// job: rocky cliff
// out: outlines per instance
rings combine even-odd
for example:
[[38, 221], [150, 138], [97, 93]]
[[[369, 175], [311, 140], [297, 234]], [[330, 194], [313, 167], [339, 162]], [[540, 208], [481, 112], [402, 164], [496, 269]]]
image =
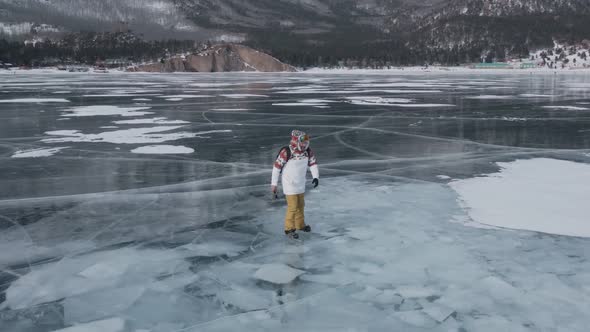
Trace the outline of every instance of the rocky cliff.
[[186, 56], [171, 57], [158, 63], [145, 64], [130, 68], [130, 71], [157, 72], [220, 72], [243, 71], [274, 72], [293, 72], [297, 70], [293, 67], [283, 63], [269, 55], [245, 46], [233, 44], [226, 44], [222, 45], [215, 45], [208, 49], [197, 54], [193, 54]]

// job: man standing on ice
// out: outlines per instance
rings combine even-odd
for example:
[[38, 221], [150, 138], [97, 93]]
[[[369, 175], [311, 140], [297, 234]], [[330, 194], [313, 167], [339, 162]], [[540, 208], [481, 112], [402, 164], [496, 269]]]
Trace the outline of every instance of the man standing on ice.
[[305, 232], [311, 232], [311, 227], [305, 224], [304, 217], [304, 198], [307, 169], [310, 168], [313, 179], [312, 183], [315, 189], [319, 184], [319, 171], [316, 159], [314, 154], [310, 147], [309, 136], [304, 132], [297, 130], [293, 130], [291, 134], [291, 141], [289, 146], [284, 147], [280, 150], [273, 167], [271, 187], [272, 192], [276, 195], [279, 177], [282, 173], [282, 184], [287, 203], [287, 210], [285, 220], [285, 234], [296, 239], [299, 237], [295, 230], [301, 230]]

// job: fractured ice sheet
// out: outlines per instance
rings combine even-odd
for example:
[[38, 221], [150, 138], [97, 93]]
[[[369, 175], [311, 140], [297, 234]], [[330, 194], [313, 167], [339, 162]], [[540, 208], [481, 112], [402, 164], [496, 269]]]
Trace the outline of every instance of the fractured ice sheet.
[[[188, 268], [188, 263], [182, 261], [183, 254], [174, 251], [140, 250], [130, 248], [111, 251], [99, 252], [71, 258], [64, 258], [57, 262], [34, 267], [32, 271], [13, 283], [6, 292], [6, 301], [2, 306], [14, 309], [20, 309], [39, 304], [79, 296], [98, 296], [101, 291], [122, 287], [148, 286], [157, 280], [156, 277], [165, 274], [182, 272]], [[142, 292], [140, 289], [129, 289], [132, 297]], [[112, 298], [112, 301], [128, 301], [128, 298]]]
[[153, 112], [146, 112], [144, 111], [150, 109], [150, 107], [125, 107], [113, 106], [101, 105], [99, 106], [90, 106], [78, 107], [64, 110], [63, 117], [81, 117], [104, 116], [117, 116], [128, 117], [143, 116], [149, 114], [153, 114]]
[[239, 233], [220, 230], [202, 230], [197, 233], [195, 240], [190, 243], [178, 248], [181, 249], [185, 249], [189, 251], [191, 255], [197, 256], [212, 257], [226, 255], [230, 257], [236, 256], [240, 253], [248, 250], [251, 242], [251, 237], [248, 235]]
[[502, 227], [536, 231], [555, 234], [590, 237], [590, 226], [587, 221], [588, 214], [585, 208], [584, 200], [590, 195], [590, 188], [582, 179], [590, 179], [590, 165], [554, 159], [539, 158], [505, 163], [498, 163], [502, 168], [501, 172], [487, 176], [455, 181], [449, 184], [459, 195], [461, 200], [475, 221], [484, 224]]
[[283, 264], [266, 264], [261, 267], [254, 275], [255, 278], [276, 284], [286, 284], [291, 282], [301, 275], [306, 272], [296, 269], [295, 269]]
[[385, 316], [373, 307], [361, 304], [353, 300], [342, 292], [336, 289], [330, 289], [299, 301], [292, 302], [264, 311], [256, 311], [234, 316], [225, 317], [208, 323], [199, 325], [187, 330], [187, 332], [205, 331], [224, 331], [233, 330], [239, 325], [241, 330], [298, 331], [348, 331], [367, 330], [367, 326], [375, 325], [374, 321], [381, 321]]
[[125, 321], [120, 318], [112, 318], [103, 320], [99, 321], [96, 321], [84, 324], [78, 324], [71, 327], [54, 331], [55, 332], [125, 332]]
[[443, 322], [453, 314], [455, 310], [446, 306], [435, 303], [425, 303], [423, 307], [422, 311], [433, 319], [439, 322]]
[[[250, 198], [242, 197], [256, 214], [256, 235], [242, 231], [245, 223], [237, 223], [227, 228], [201, 229], [174, 235], [190, 241], [172, 249], [158, 244], [147, 250], [128, 248], [101, 251], [35, 266], [32, 271], [11, 284], [7, 292], [7, 306], [22, 308], [63, 298], [66, 324], [113, 317], [124, 317], [137, 329], [158, 330], [215, 331], [235, 328], [236, 324], [245, 330], [340, 330], [348, 328], [382, 331], [392, 329], [406, 331], [433, 328], [476, 326], [474, 312], [485, 313], [486, 317], [499, 317], [515, 328], [533, 319], [539, 328], [549, 328], [556, 323], [552, 320], [540, 321], [538, 310], [553, 310], [555, 306], [562, 306], [575, 317], [581, 317], [585, 309], [584, 293], [575, 295], [574, 288], [537, 270], [534, 277], [522, 265], [532, 261], [539, 270], [539, 260], [546, 256], [546, 240], [501, 230], [483, 231], [446, 222], [455, 214], [460, 213], [455, 194], [447, 185], [428, 183], [387, 184], [343, 179], [326, 179], [324, 185], [332, 189], [328, 192], [310, 192], [306, 197], [308, 219], [314, 229], [313, 234], [303, 234], [303, 245], [287, 244], [282, 229], [283, 209], [258, 209]], [[563, 254], [553, 249], [554, 268], [572, 268], [562, 262]], [[576, 322], [584, 322], [582, 317], [567, 322], [561, 321], [564, 327], [574, 331]], [[527, 253], [519, 248], [523, 246], [540, 246]], [[511, 281], [501, 276], [509, 271]], [[101, 211], [90, 206], [84, 210]], [[163, 237], [171, 242], [172, 235]], [[142, 229], [134, 226], [135, 233]]]
[[453, 86], [445, 83], [436, 83], [432, 84], [420, 82], [414, 82], [416, 83], [408, 82], [392, 82], [390, 83], [367, 83], [357, 84], [356, 87], [383, 88], [391, 87], [418, 88], [441, 88], [443, 87], [448, 88]]
[[46, 138], [41, 141], [47, 143], [72, 142], [102, 142], [118, 144], [126, 144], [159, 143], [204, 135], [216, 133], [228, 133], [232, 130], [217, 130], [198, 132], [193, 133], [187, 132], [181, 132], [165, 133], [182, 128], [182, 126], [159, 126], [161, 127], [143, 128], [134, 128], [123, 130], [105, 132], [97, 134], [83, 134], [76, 130], [72, 130], [50, 131], [45, 134], [52, 136], [62, 136], [57, 138]]
[[115, 316], [128, 309], [140, 298], [147, 289], [147, 286], [130, 286], [112, 289], [104, 289], [94, 292], [88, 293], [66, 298], [63, 302], [64, 314], [64, 320], [66, 324], [82, 323], [105, 318]]
[[[183, 89], [194, 81], [207, 86], [219, 81], [233, 85], [264, 81], [252, 91], [272, 97], [254, 100], [190, 100], [191, 105], [171, 104], [172, 108], [152, 110], [173, 121], [175, 112], [182, 112], [182, 120], [201, 123], [203, 110], [223, 109], [210, 118], [231, 126], [244, 122], [235, 139], [181, 143], [189, 147], [198, 146], [198, 156], [134, 156], [123, 152], [134, 148], [72, 143], [79, 158], [65, 158], [58, 166], [54, 158], [26, 161], [6, 158], [21, 147], [37, 146], [39, 133], [61, 129], [80, 129], [79, 133], [100, 133], [96, 128], [119, 118], [73, 119], [71, 128], [53, 120], [65, 105], [44, 105], [41, 118], [36, 105], [23, 105], [8, 115], [0, 149], [6, 166], [2, 185], [6, 199], [0, 200], [0, 264], [7, 270], [0, 274], [11, 304], [22, 303], [22, 309], [7, 309], [0, 312], [0, 331], [47, 332], [62, 327], [114, 317], [123, 317], [128, 332], [212, 331], [220, 330], [341, 331], [518, 331], [587, 330], [590, 265], [585, 258], [588, 239], [490, 227], [483, 229], [463, 226], [473, 221], [466, 206], [458, 205], [458, 195], [438, 173], [462, 179], [499, 170], [493, 162], [523, 156], [552, 156], [587, 162], [584, 129], [588, 129], [582, 112], [562, 112], [558, 120], [541, 111], [542, 120], [507, 122], [522, 117], [548, 99], [526, 99], [518, 94], [531, 93], [553, 94], [558, 104], [586, 100], [585, 92], [564, 90], [559, 80], [583, 79], [565, 74], [554, 82], [553, 75], [517, 76], [513, 101], [502, 101], [502, 108], [475, 99], [464, 105], [458, 83], [482, 88], [508, 84], [496, 74], [429, 74], [427, 81], [406, 75], [397, 80], [402, 83], [452, 85], [435, 89], [453, 91], [449, 96], [431, 95], [425, 90], [370, 88], [376, 95], [415, 99], [418, 104], [457, 103], [456, 109], [408, 110], [393, 107], [381, 117], [382, 109], [363, 107], [363, 112], [342, 101], [321, 114], [285, 114], [285, 109], [271, 107], [272, 103], [304, 100], [307, 96], [284, 97], [271, 91], [294, 91], [314, 81], [329, 100], [343, 100], [346, 95], [373, 96], [352, 87], [356, 83], [391, 83], [393, 74], [364, 75], [357, 72], [347, 76], [291, 74], [287, 77], [243, 74], [246, 79], [224, 74], [190, 76], [121, 74], [129, 78], [125, 93], [131, 93], [136, 80], [194, 94]], [[321, 189], [306, 192], [306, 220], [312, 227], [312, 233], [303, 233], [300, 245], [287, 242], [283, 234], [284, 202], [269, 203], [267, 158], [280, 137], [288, 137], [292, 124], [313, 129], [324, 177]], [[273, 284], [252, 277], [266, 264], [280, 264], [306, 272], [287, 284]], [[93, 83], [106, 78], [80, 76], [59, 89], [78, 91], [70, 85], [105, 85], [108, 93], [116, 82]], [[350, 147], [379, 153], [379, 161], [350, 152]], [[528, 149], [512, 146], [512, 138], [525, 135]], [[582, 148], [578, 151], [556, 149], [555, 140]], [[83, 194], [60, 194], [73, 183]], [[381, 136], [380, 131], [401, 131], [398, 136]], [[28, 110], [44, 121], [28, 121]], [[130, 108], [131, 98], [124, 98], [120, 106]], [[9, 190], [16, 189], [22, 196], [11, 198]], [[341, 133], [348, 147], [334, 139]], [[170, 132], [196, 130], [188, 126]], [[157, 262], [145, 261], [151, 257], [163, 258]], [[98, 177], [101, 187], [90, 183]], [[132, 256], [128, 250], [142, 251]], [[23, 287], [27, 279], [33, 287]]]
[[402, 311], [394, 314], [396, 317], [412, 326], [419, 327], [427, 329], [430, 329], [436, 326], [435, 320], [430, 317], [426, 314], [420, 311]]

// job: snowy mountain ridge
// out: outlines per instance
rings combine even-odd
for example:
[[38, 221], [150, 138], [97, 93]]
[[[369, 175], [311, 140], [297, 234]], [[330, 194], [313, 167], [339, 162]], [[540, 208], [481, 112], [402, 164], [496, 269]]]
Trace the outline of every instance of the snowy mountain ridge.
[[108, 0], [97, 2], [86, 0], [0, 0], [0, 39], [22, 36], [50, 36], [68, 32], [86, 31], [109, 32], [130, 30], [146, 39], [181, 39], [241, 42], [298, 66], [334, 65], [346, 59], [358, 63], [423, 64], [424, 62], [453, 64], [477, 61], [484, 54], [491, 54], [494, 59], [501, 60], [508, 57], [527, 56], [534, 49], [551, 47], [554, 39], [575, 43], [590, 38], [590, 0], [429, 0], [418, 3], [410, 0], [123, 0]]
[[[82, 0], [0, 0], [0, 32], [9, 35], [30, 33], [30, 29], [26, 29], [26, 25], [44, 24], [56, 27], [56, 30], [65, 31], [111, 31], [117, 29], [125, 29], [128, 24], [139, 32], [146, 33], [146, 37], [155, 37], [181, 35], [188, 32], [196, 33], [199, 28], [184, 18], [184, 16], [170, 0], [104, 0], [100, 1]], [[16, 29], [20, 24], [23, 29]]]

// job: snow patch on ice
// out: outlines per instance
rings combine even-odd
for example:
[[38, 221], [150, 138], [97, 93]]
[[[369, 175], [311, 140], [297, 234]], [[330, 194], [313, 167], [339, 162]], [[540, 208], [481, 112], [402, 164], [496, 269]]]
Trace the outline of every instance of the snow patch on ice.
[[10, 99], [0, 100], [0, 103], [69, 103], [70, 101], [66, 99], [56, 98], [20, 98], [16, 99]]
[[47, 135], [54, 136], [63, 136], [58, 138], [46, 138], [41, 141], [47, 143], [72, 142], [102, 142], [118, 144], [141, 144], [145, 143], [150, 144], [196, 137], [200, 135], [204, 135], [216, 133], [228, 133], [232, 130], [217, 130], [198, 132], [193, 133], [187, 132], [164, 133], [166, 132], [176, 130], [183, 126], [159, 126], [161, 127], [143, 128], [135, 128], [123, 130], [105, 132], [97, 134], [87, 134], [81, 133], [77, 130], [70, 130], [52, 131], [46, 132]]
[[112, 123], [119, 124], [129, 124], [133, 125], [138, 124], [165, 124], [169, 125], [180, 124], [187, 124], [191, 122], [180, 120], [167, 120], [167, 118], [163, 117], [155, 117], [157, 118], [145, 119], [121, 120], [115, 121]]
[[479, 177], [451, 182], [450, 186], [458, 193], [462, 203], [467, 210], [472, 219], [479, 223], [501, 227], [535, 231], [563, 235], [590, 237], [590, 225], [587, 221], [588, 214], [584, 203], [590, 195], [590, 188], [583, 179], [590, 179], [590, 165], [555, 159], [538, 158], [497, 164], [502, 168], [500, 172], [484, 177]]
[[401, 98], [392, 98], [374, 97], [368, 96], [364, 97], [346, 97], [350, 103], [357, 105], [371, 105], [396, 106], [397, 104], [401, 104], [410, 103], [414, 101], [413, 99]]
[[539, 94], [521, 94], [518, 96], [526, 98], [551, 98], [556, 97], [555, 95]]
[[160, 94], [154, 94], [134, 93], [108, 93], [106, 94], [92, 94], [82, 95], [82, 97], [89, 98], [99, 98], [118, 97], [130, 97], [151, 96], [160, 96]]
[[255, 98], [257, 97], [262, 98], [266, 98], [270, 97], [268, 95], [252, 94], [223, 94], [220, 96], [232, 99], [236, 99]]
[[116, 116], [129, 117], [142, 116], [150, 114], [153, 114], [153, 112], [143, 112], [151, 107], [123, 107], [115, 106], [101, 105], [99, 106], [86, 106], [73, 108], [64, 110], [65, 114], [62, 115], [62, 117], [81, 117], [104, 116]]
[[102, 290], [120, 287], [132, 287], [151, 284], [156, 281], [157, 277], [163, 274], [186, 271], [190, 263], [181, 261], [184, 256], [180, 252], [157, 250], [142, 250], [127, 248], [118, 250], [98, 252], [80, 256], [64, 258], [58, 262], [34, 266], [29, 272], [12, 283], [6, 291], [6, 301], [2, 306], [14, 309], [21, 309], [48, 302], [56, 301], [63, 298], [93, 294]]
[[254, 109], [240, 108], [216, 108], [214, 109], [210, 109], [210, 111], [231, 112], [234, 111], [251, 111]]
[[49, 157], [54, 155], [64, 149], [68, 149], [70, 147], [57, 147], [55, 148], [42, 148], [27, 150], [23, 150], [15, 152], [11, 157], [12, 158], [30, 158]]
[[546, 109], [563, 110], [590, 110], [590, 108], [581, 107], [575, 106], [564, 106], [553, 105], [549, 106], [544, 106], [542, 107]]
[[497, 99], [501, 100], [504, 99], [513, 99], [514, 97], [515, 96], [505, 95], [480, 95], [478, 96], [469, 96], [465, 98], [468, 99], [487, 100], [493, 100]]
[[272, 106], [280, 106], [293, 107], [306, 106], [310, 107], [319, 106], [325, 106], [322, 104], [312, 103], [294, 102], [292, 103], [273, 103]]
[[178, 95], [174, 95], [158, 96], [158, 98], [167, 99], [182, 99], [201, 98], [209, 98], [214, 96], [208, 95], [200, 95], [184, 94], [180, 94]]
[[161, 145], [154, 145], [148, 146], [141, 147], [131, 150], [132, 153], [141, 154], [190, 154], [195, 152], [195, 150], [191, 148], [183, 146]]
[[157, 98], [161, 98], [166, 100], [167, 101], [172, 101], [176, 102], [178, 101], [182, 101], [186, 99], [206, 98], [210, 98], [215, 96], [207, 95], [193, 95], [184, 94], [180, 95], [160, 96]]

